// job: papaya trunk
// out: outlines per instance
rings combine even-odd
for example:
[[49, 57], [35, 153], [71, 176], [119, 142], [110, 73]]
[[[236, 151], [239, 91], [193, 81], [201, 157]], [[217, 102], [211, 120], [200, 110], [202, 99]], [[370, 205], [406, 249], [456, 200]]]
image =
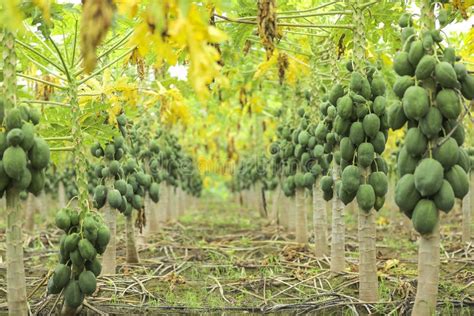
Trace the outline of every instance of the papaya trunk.
[[279, 215], [280, 225], [282, 225], [285, 229], [289, 229], [289, 207], [291, 207], [289, 204], [288, 199], [289, 201], [288, 197], [285, 196], [283, 192], [281, 192], [281, 197], [280, 204], [281, 202], [281, 207], [279, 207]]
[[[6, 210], [7, 216], [6, 239], [6, 255], [7, 263], [6, 267], [7, 289], [7, 303], [9, 315], [28, 315], [28, 310], [26, 296], [26, 286], [23, 256], [22, 227], [23, 211], [19, 199], [19, 191], [11, 188], [6, 190]], [[16, 71], [17, 61], [15, 47], [15, 34], [3, 28], [0, 32], [0, 40], [2, 47], [3, 68], [2, 73], [3, 77], [2, 94], [4, 104], [1, 111], [13, 109], [16, 103]]]
[[281, 201], [281, 190], [279, 186], [273, 191], [271, 210], [271, 214], [270, 219], [272, 224], [278, 224], [280, 221], [279, 216], [280, 218], [279, 209], [279, 205]]
[[29, 234], [32, 234], [34, 230], [34, 218], [35, 212], [37, 208], [36, 207], [37, 202], [36, 199], [32, 193], [28, 193], [28, 197], [26, 203], [26, 212], [24, 228], [25, 232]]
[[296, 191], [295, 201], [296, 203], [296, 227], [295, 238], [296, 242], [302, 244], [306, 244], [308, 240], [307, 228], [306, 209], [305, 193], [304, 188], [297, 188]]
[[167, 220], [167, 188], [165, 184], [161, 182], [160, 187], [160, 200], [158, 203], [157, 207], [158, 219], [161, 225], [165, 224]]
[[290, 197], [288, 201], [288, 206], [287, 208], [288, 212], [288, 216], [289, 222], [288, 220], [289, 228], [289, 232], [295, 232], [296, 228], [296, 224], [297, 220], [296, 221], [297, 214], [296, 195], [295, 193], [295, 195]]
[[58, 205], [59, 209], [62, 209], [66, 207], [66, 197], [64, 185], [62, 181], [59, 181], [58, 188]]
[[180, 187], [179, 190], [179, 215], [181, 216], [185, 214], [186, 210], [186, 199], [187, 193], [183, 190]]
[[51, 204], [48, 203], [48, 198], [46, 194], [43, 189], [40, 195], [38, 199], [37, 197], [38, 210], [42, 217], [46, 216], [48, 211], [47, 207]]
[[136, 245], [134, 228], [133, 217], [131, 214], [130, 216], [126, 216], [126, 239], [127, 237], [126, 244], [126, 259], [127, 263], [139, 263], [139, 258]]
[[27, 315], [28, 313], [26, 294], [26, 286], [24, 265], [23, 258], [22, 227], [22, 211], [19, 199], [19, 192], [14, 189], [8, 189], [6, 193], [7, 226], [6, 231], [6, 241], [7, 247], [6, 251], [7, 265], [7, 298], [9, 315]]
[[168, 186], [167, 189], [167, 222], [171, 223], [174, 221], [173, 202], [173, 188], [170, 186]]
[[[330, 218], [332, 215], [332, 200], [328, 200], [330, 201], [325, 201], [326, 218]], [[328, 234], [327, 234], [328, 236], [330, 235]]]
[[172, 206], [173, 222], [176, 222], [179, 216], [178, 203], [178, 192], [177, 187], [173, 187], [172, 192]]
[[359, 253], [359, 300], [367, 302], [374, 302], [378, 300], [378, 285], [376, 261], [376, 235], [375, 214], [375, 210], [373, 209], [368, 213], [362, 210], [359, 210], [358, 221]]
[[345, 228], [343, 216], [344, 208], [342, 203], [338, 197], [335, 194], [333, 198], [332, 216], [331, 247], [331, 259], [330, 268], [331, 272], [338, 273], [343, 272], [345, 268]]
[[148, 237], [152, 236], [158, 232], [159, 228], [159, 222], [157, 208], [156, 209], [157, 204], [151, 200], [147, 191], [145, 198], [145, 213], [147, 221], [147, 225], [145, 231], [145, 236]]
[[102, 257], [103, 258], [102, 265], [102, 273], [105, 275], [111, 275], [115, 274], [116, 270], [116, 211], [110, 207], [107, 202], [104, 207], [104, 219], [105, 223], [109, 229], [111, 237], [106, 249]]
[[466, 196], [464, 198], [462, 202], [463, 225], [462, 228], [462, 241], [467, 243], [471, 241], [472, 237], [472, 206], [471, 208], [472, 199], [473, 183], [474, 179], [473, 178], [473, 174], [471, 174], [470, 177], [470, 190]]
[[421, 236], [419, 245], [418, 264], [418, 276], [417, 289], [414, 307], [412, 313], [413, 316], [426, 315], [434, 315], [436, 311], [436, 306], [439, 282], [440, 248], [439, 223], [438, 223], [431, 234]]
[[328, 254], [327, 231], [327, 223], [326, 204], [322, 196], [322, 192], [319, 189], [319, 177], [313, 187], [313, 224], [315, 240], [315, 253], [316, 257], [321, 258]]
[[462, 241], [467, 243], [471, 241], [471, 226], [472, 218], [471, 220], [470, 194], [468, 193], [464, 198], [462, 201], [462, 212], [463, 216], [462, 233]]
[[259, 213], [262, 218], [266, 218], [267, 216], [264, 205], [264, 193], [262, 184], [259, 181], [255, 186], [255, 198], [256, 202], [255, 207], [257, 208]]

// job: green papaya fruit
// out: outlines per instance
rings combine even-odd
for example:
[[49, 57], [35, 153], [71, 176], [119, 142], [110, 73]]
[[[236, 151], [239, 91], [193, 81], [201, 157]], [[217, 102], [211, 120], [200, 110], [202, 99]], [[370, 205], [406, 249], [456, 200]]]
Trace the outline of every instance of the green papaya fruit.
[[417, 190], [415, 186], [415, 176], [412, 174], [404, 174], [399, 180], [396, 185], [395, 190], [395, 201], [399, 208], [410, 218], [414, 209], [421, 197], [420, 193]]
[[376, 198], [374, 190], [372, 186], [368, 184], [361, 184], [358, 189], [356, 197], [358, 205], [363, 211], [368, 212], [374, 207]]
[[443, 182], [439, 191], [434, 195], [433, 200], [437, 208], [438, 209], [446, 213], [450, 212], [453, 207], [454, 207], [455, 201], [455, 197], [454, 192], [449, 182], [445, 180], [443, 180]]
[[433, 230], [438, 223], [439, 213], [434, 202], [428, 199], [421, 199], [417, 204], [413, 212], [412, 218], [412, 222], [414, 227], [416, 231], [422, 235], [429, 234], [433, 232]]
[[424, 158], [419, 164], [416, 168], [414, 173], [415, 179], [415, 187], [420, 193], [423, 197], [430, 196], [436, 193], [441, 187], [444, 174], [443, 166], [437, 160], [430, 158]]
[[403, 109], [405, 114], [408, 119], [413, 120], [419, 120], [423, 117], [428, 113], [430, 107], [430, 103], [428, 95], [425, 89], [418, 86], [413, 86], [408, 88], [405, 92], [403, 99]]

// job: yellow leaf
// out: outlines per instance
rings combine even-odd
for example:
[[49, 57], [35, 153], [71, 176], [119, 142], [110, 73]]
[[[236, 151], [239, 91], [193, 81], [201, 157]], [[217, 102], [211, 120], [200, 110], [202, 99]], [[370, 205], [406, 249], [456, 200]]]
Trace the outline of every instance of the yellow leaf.
[[130, 17], [130, 18], [135, 16], [136, 15], [138, 10], [139, 0], [113, 0], [116, 5], [119, 13], [126, 16]]
[[52, 2], [54, 2], [54, 0], [33, 0], [33, 3], [41, 10], [45, 21], [49, 23], [50, 21], [50, 7]]
[[5, 27], [12, 31], [23, 31], [24, 29], [22, 22], [24, 17], [22, 12], [20, 8], [21, 0], [2, 0], [2, 10], [0, 10], [0, 27]]
[[378, 217], [378, 218], [376, 222], [378, 226], [385, 226], [389, 225], [389, 222], [387, 218], [383, 216], [382, 216]]
[[391, 260], [387, 260], [384, 265], [383, 270], [387, 272], [389, 270], [399, 265], [399, 260], [397, 259], [389, 259]]
[[270, 59], [264, 61], [257, 66], [257, 69], [253, 77], [255, 79], [257, 79], [261, 77], [267, 73], [269, 69], [277, 64], [278, 58], [278, 53], [277, 49], [275, 49]]

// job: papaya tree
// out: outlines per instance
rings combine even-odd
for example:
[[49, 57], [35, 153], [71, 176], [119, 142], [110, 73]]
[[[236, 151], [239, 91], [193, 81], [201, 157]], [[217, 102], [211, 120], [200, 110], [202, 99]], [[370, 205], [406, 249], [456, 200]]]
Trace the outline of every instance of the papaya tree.
[[[412, 315], [428, 315], [435, 314], [439, 280], [440, 252], [440, 212], [447, 213], [453, 209], [456, 199], [462, 199], [469, 192], [469, 180], [467, 173], [470, 167], [460, 146], [464, 143], [465, 133], [461, 117], [468, 111], [465, 105], [465, 99], [470, 100], [474, 99], [474, 76], [467, 73], [465, 65], [458, 61], [453, 47], [444, 47], [442, 27], [446, 25], [444, 6], [427, 0], [422, 2], [422, 17], [416, 21], [407, 12], [400, 17], [399, 24], [401, 28], [402, 48], [394, 58], [393, 68], [399, 76], [393, 88], [400, 100], [390, 108], [390, 122], [393, 130], [408, 126], [403, 146], [398, 156], [397, 165], [400, 178], [396, 186], [395, 199], [400, 210], [411, 219], [414, 228], [420, 235], [418, 259], [418, 274], [417, 291]], [[434, 6], [439, 8], [438, 20], [440, 27], [435, 28]]]

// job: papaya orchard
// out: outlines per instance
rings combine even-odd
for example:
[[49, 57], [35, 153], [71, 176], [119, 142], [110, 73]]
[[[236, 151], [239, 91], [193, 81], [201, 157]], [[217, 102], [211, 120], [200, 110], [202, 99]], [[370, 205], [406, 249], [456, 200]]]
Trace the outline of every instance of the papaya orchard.
[[0, 5], [1, 88], [0, 97], [0, 215], [0, 313], [12, 315], [132, 315], [183, 313], [280, 313], [284, 314], [469, 315], [474, 313], [473, 183], [474, 149], [473, 115], [474, 93], [474, 4], [470, 1], [322, 1], [234, 0], [230, 1], [138, 0], [29, 1], [5, 0]]

